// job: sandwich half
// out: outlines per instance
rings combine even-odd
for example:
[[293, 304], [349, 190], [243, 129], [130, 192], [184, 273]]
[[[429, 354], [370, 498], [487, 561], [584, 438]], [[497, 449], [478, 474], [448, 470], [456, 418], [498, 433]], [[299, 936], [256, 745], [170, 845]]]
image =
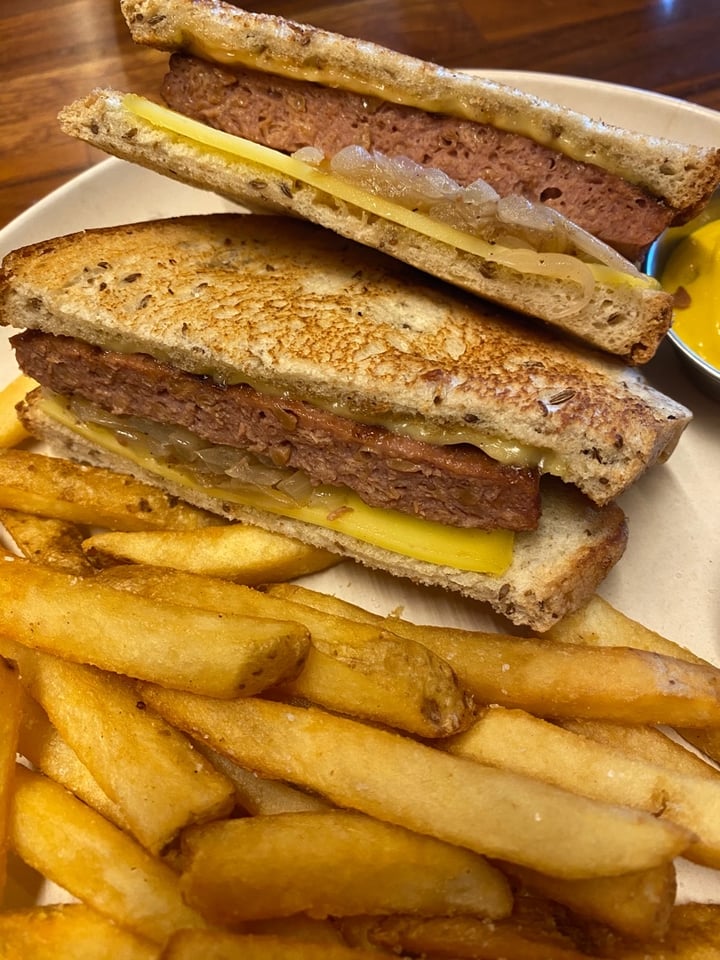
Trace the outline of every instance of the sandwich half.
[[382, 250], [467, 290], [538, 319], [635, 364], [651, 359], [672, 320], [672, 299], [633, 264], [667, 225], [687, 219], [705, 204], [720, 179], [720, 150], [693, 147], [623, 131], [500, 84], [439, 67], [380, 47], [268, 15], [247, 12], [215, 0], [123, 0], [122, 9], [136, 41], [174, 52], [163, 92], [169, 107], [114, 90], [98, 90], [60, 112], [65, 131], [113, 154], [222, 195], [245, 206], [304, 217], [347, 237]]
[[283, 532], [376, 568], [483, 600], [513, 621], [542, 631], [591, 594], [623, 552], [627, 533], [625, 517], [613, 500], [651, 466], [670, 455], [691, 415], [685, 408], [651, 388], [636, 370], [597, 353], [572, 347], [521, 318], [453, 290], [403, 264], [297, 219], [230, 214], [172, 219], [87, 231], [22, 248], [5, 257], [0, 278], [0, 323], [26, 329], [12, 338], [19, 365], [42, 385], [24, 404], [22, 417], [32, 432], [69, 456], [136, 474], [220, 515]]

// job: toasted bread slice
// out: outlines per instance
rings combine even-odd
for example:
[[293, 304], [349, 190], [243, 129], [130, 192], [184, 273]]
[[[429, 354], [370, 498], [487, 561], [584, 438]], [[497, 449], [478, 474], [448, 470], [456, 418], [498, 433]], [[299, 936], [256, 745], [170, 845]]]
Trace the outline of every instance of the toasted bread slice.
[[558, 482], [548, 481], [544, 490], [542, 517], [537, 531], [516, 535], [512, 564], [502, 576], [463, 571], [447, 566], [420, 561], [368, 544], [342, 533], [218, 499], [197, 486], [176, 483], [88, 441], [43, 412], [40, 391], [35, 391], [24, 404], [20, 416], [28, 431], [48, 443], [56, 454], [130, 474], [161, 487], [172, 495], [231, 519], [242, 521], [298, 539], [419, 584], [441, 587], [489, 604], [493, 610], [517, 624], [542, 632], [589, 598], [625, 550], [628, 529], [622, 509], [613, 504], [598, 509], [576, 491]]
[[[221, 145], [212, 146], [168, 129], [138, 113], [136, 101], [116, 91], [99, 90], [62, 110], [60, 120], [65, 131], [114, 155], [135, 162], [180, 181], [215, 192], [246, 207], [303, 217], [347, 238], [387, 252], [397, 258], [464, 289], [541, 320], [563, 332], [636, 364], [651, 359], [672, 321], [672, 298], [646, 277], [584, 263], [567, 255], [560, 269], [549, 268], [545, 256], [532, 251], [502, 250], [498, 245], [477, 244], [470, 235], [444, 229], [426, 217], [402, 217], [403, 223], [378, 214], [376, 199], [366, 191], [355, 189], [351, 200], [339, 197], [326, 184], [327, 178], [315, 178], [309, 164], [310, 182], [274, 168], [272, 158], [261, 163], [237, 156]], [[288, 159], [274, 151], [266, 152], [279, 158]]]
[[599, 505], [614, 499], [651, 466], [669, 456], [690, 418], [690, 411], [652, 388], [638, 372], [603, 356], [556, 339], [517, 316], [458, 293], [401, 263], [303, 222], [285, 218], [233, 214], [178, 218], [89, 231], [28, 246], [5, 257], [0, 283], [0, 323], [75, 337], [109, 349], [145, 353], [221, 383], [248, 382], [262, 390], [289, 395], [391, 429], [409, 429], [434, 442], [472, 442], [499, 460], [538, 467], [574, 485]]
[[681, 219], [687, 218], [706, 202], [720, 179], [720, 149], [693, 147], [667, 139], [651, 137], [621, 129], [497, 82], [455, 71], [369, 43], [268, 14], [250, 12], [216, 0], [121, 0], [122, 11], [136, 42], [169, 51], [182, 50], [222, 65], [242, 65], [263, 71], [322, 83], [432, 112], [454, 115], [522, 134], [582, 162], [590, 162], [643, 187], [673, 208]]

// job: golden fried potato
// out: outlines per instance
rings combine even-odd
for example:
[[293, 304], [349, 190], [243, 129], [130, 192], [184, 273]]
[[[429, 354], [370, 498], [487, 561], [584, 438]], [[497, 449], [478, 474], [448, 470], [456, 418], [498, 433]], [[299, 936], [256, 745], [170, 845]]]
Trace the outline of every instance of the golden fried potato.
[[[237, 934], [220, 930], [181, 930], [171, 937], [161, 955], [160, 960], [255, 960], [363, 960], [368, 956], [365, 951], [353, 949], [342, 944], [323, 941], [312, 942], [270, 935], [248, 934]], [[379, 960], [397, 960], [396, 955], [380, 951], [372, 955]]]
[[[23, 688], [22, 721], [18, 741], [18, 753], [32, 764], [35, 769], [62, 785], [112, 823], [129, 832], [129, 826], [121, 810], [106, 794], [86, 767], [52, 724], [41, 706]], [[0, 640], [0, 650], [8, 642]]]
[[[366, 920], [363, 936], [375, 948], [384, 948], [395, 954], [455, 960], [462, 957], [502, 960], [588, 960], [588, 955], [582, 951], [553, 924], [551, 915], [541, 914], [537, 917], [490, 921], [471, 916], [451, 917], [437, 917], [397, 916]], [[356, 925], [355, 937], [359, 936]]]
[[269, 590], [272, 596], [291, 599], [328, 610], [328, 603], [337, 614], [344, 609], [351, 619], [378, 624], [383, 622], [395, 635], [416, 639], [450, 664], [462, 685], [481, 703], [516, 707], [545, 718], [581, 717], [635, 723], [662, 723], [675, 726], [720, 726], [720, 670], [706, 663], [693, 663], [676, 657], [622, 646], [593, 647], [497, 634], [413, 624], [396, 617], [381, 618], [334, 598], [329, 600], [300, 587], [280, 585]]
[[525, 865], [554, 876], [579, 877], [614, 875], [646, 869], [668, 861], [686, 849], [692, 838], [684, 829], [640, 811], [602, 804], [509, 771], [491, 768], [443, 752], [398, 735], [310, 707], [304, 708], [252, 698], [220, 701], [143, 684], [141, 695], [167, 719], [242, 765], [318, 792], [338, 804], [478, 852]]
[[31, 378], [21, 374], [3, 388], [0, 392], [0, 448], [11, 448], [29, 438], [30, 434], [17, 417], [16, 406], [26, 395], [39, 385]]
[[10, 811], [14, 779], [16, 753], [21, 723], [22, 690], [17, 665], [0, 656], [0, 743], [0, 903], [2, 902], [6, 881]]
[[39, 516], [18, 511], [1, 509], [0, 520], [22, 555], [30, 561], [53, 567], [78, 576], [87, 576], [94, 575], [96, 570], [83, 551], [82, 544], [85, 537], [84, 531], [77, 525], [69, 521]]
[[471, 718], [471, 703], [448, 664], [421, 644], [411, 639], [398, 637], [382, 628], [349, 621], [218, 579], [139, 565], [124, 565], [102, 572], [99, 581], [160, 601], [177, 601], [210, 610], [300, 622], [309, 629], [311, 643], [303, 669], [298, 675], [282, 685], [283, 695], [306, 699], [338, 712], [373, 720], [428, 738], [448, 735], [467, 726]]
[[107, 821], [59, 785], [43, 776], [18, 765], [11, 819], [11, 841], [13, 849], [25, 862], [105, 916], [141, 936], [161, 945], [175, 929], [204, 926], [203, 920], [183, 902], [179, 889], [178, 878], [171, 868], [153, 856], [129, 836]]
[[568, 907], [579, 917], [603, 924], [626, 937], [639, 941], [654, 940], [664, 935], [667, 930], [676, 895], [676, 873], [674, 864], [670, 863], [645, 871], [613, 877], [604, 877], [570, 881], [545, 875], [514, 864], [500, 863], [501, 868], [511, 877], [521, 882], [525, 888], [543, 897]]
[[671, 771], [690, 776], [697, 776], [720, 781], [720, 770], [658, 728], [641, 724], [628, 724], [612, 723], [608, 721], [566, 718], [556, 721], [558, 725], [590, 739], [614, 748], [626, 754], [666, 768]]
[[114, 559], [174, 569], [232, 580], [238, 583], [253, 585], [280, 580], [286, 580], [325, 569], [337, 563], [340, 557], [324, 550], [304, 544], [297, 540], [249, 525], [236, 523], [220, 526], [207, 526], [195, 530], [126, 532], [112, 531], [97, 534], [85, 540], [84, 549], [91, 555], [100, 555]]
[[[574, 613], [563, 618], [544, 636], [554, 641], [592, 646], [627, 645], [654, 653], [660, 653], [696, 664], [710, 666], [706, 661], [686, 648], [666, 638], [623, 614], [596, 594], [584, 606]], [[687, 724], [679, 721], [674, 726], [681, 727], [680, 732], [684, 738], [716, 762], [720, 762], [720, 729], [715, 725], [707, 727], [701, 725]]]
[[233, 807], [234, 795], [232, 783], [201, 756], [188, 738], [146, 707], [127, 678], [61, 659], [17, 645], [24, 683], [42, 706], [61, 735], [109, 799], [118, 806], [125, 823], [137, 840], [153, 852], [160, 852], [180, 830], [188, 825], [224, 815]]
[[27, 909], [0, 912], [0, 943], [4, 960], [27, 958], [33, 960], [97, 960], [102, 957], [117, 960], [157, 960], [159, 953], [158, 945], [125, 929], [84, 904], [78, 903], [63, 903]]
[[297, 674], [310, 647], [307, 630], [298, 624], [231, 614], [220, 614], [176, 603], [154, 601], [97, 583], [95, 578], [79, 578], [17, 559], [4, 562], [0, 579], [0, 630], [8, 638], [69, 660], [91, 664], [115, 672], [223, 697], [249, 695]]
[[115, 530], [186, 530], [220, 523], [218, 518], [169, 496], [155, 487], [132, 478], [103, 468], [89, 466], [24, 450], [0, 450], [0, 507]]
[[355, 812], [335, 811], [289, 813], [219, 821], [187, 830], [183, 836], [184, 866], [180, 885], [187, 903], [214, 924], [232, 926], [240, 922], [306, 913], [316, 917], [405, 912], [435, 915], [466, 913], [494, 918], [507, 916], [513, 906], [509, 886], [504, 876], [475, 853]]
[[321, 798], [308, 793], [281, 781], [266, 778], [238, 765], [227, 757], [210, 749], [201, 742], [196, 742], [196, 749], [208, 759], [212, 765], [233, 782], [237, 802], [244, 811], [252, 815], [267, 815], [292, 812], [318, 812], [332, 809], [332, 805]]
[[496, 707], [485, 710], [473, 727], [443, 743], [444, 748], [455, 755], [523, 774], [594, 799], [644, 810], [683, 826], [696, 836], [684, 853], [685, 857], [708, 866], [720, 867], [720, 780], [685, 775], [559, 727], [521, 711]]
[[714, 903], [705, 904], [690, 902], [676, 905], [671, 913], [668, 929], [664, 937], [656, 941], [630, 942], [618, 938], [608, 931], [602, 929], [594, 929], [586, 940], [588, 949], [595, 949], [600, 956], [609, 960], [715, 960], [720, 954], [720, 904]]

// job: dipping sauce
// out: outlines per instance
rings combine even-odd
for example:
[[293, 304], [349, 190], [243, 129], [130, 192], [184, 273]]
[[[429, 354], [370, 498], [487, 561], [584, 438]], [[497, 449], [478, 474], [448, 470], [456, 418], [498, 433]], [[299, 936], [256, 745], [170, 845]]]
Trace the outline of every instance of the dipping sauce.
[[669, 256], [661, 277], [662, 286], [675, 297], [673, 331], [686, 345], [711, 365], [720, 369], [720, 220], [713, 220], [695, 230], [680, 241]]

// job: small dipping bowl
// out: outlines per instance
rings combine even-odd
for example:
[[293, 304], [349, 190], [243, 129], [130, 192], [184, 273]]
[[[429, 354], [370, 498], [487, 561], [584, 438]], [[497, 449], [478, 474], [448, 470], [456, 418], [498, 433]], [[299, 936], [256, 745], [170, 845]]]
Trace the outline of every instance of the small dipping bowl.
[[[720, 191], [718, 191], [700, 215], [683, 226], [668, 229], [653, 243], [645, 259], [644, 270], [649, 274], [661, 280], [670, 256], [679, 244], [692, 233], [711, 221], [720, 220]], [[720, 400], [720, 369], [689, 346], [679, 335], [673, 326], [667, 334], [669, 340], [677, 351], [683, 364], [698, 387], [715, 399]], [[671, 294], [676, 292], [666, 287]], [[676, 307], [676, 317], [679, 311]]]

